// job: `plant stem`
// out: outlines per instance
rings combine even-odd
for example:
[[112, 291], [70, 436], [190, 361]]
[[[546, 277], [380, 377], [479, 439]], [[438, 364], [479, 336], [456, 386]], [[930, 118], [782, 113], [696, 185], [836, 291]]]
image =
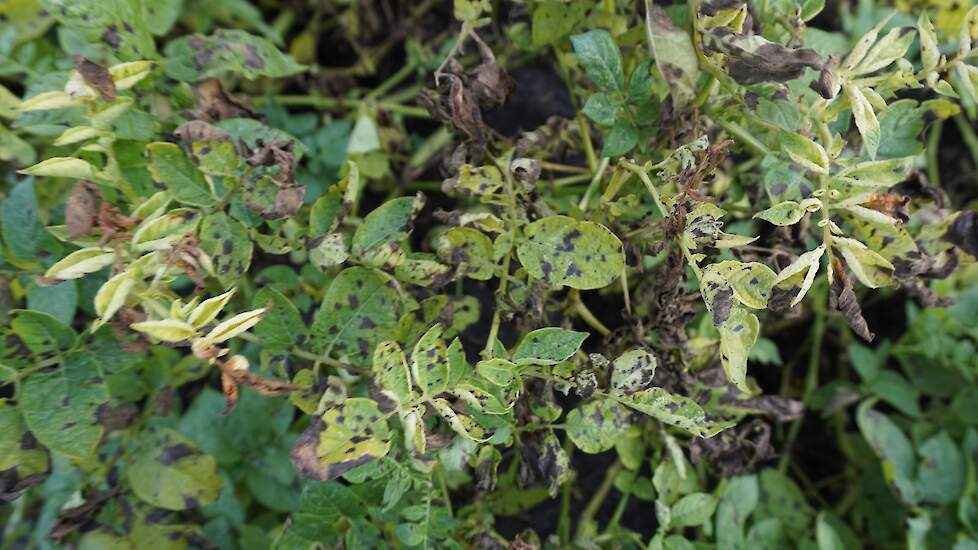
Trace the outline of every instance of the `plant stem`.
[[940, 142], [943, 131], [944, 120], [939, 119], [933, 123], [927, 137], [926, 151], [927, 173], [929, 184], [936, 187], [940, 187], [940, 175], [938, 161], [938, 155]]
[[956, 124], [963, 139], [971, 154], [974, 165], [978, 170], [978, 136], [976, 136], [975, 132], [970, 123], [963, 115], [959, 113], [953, 117]]
[[588, 187], [578, 206], [583, 211], [587, 211], [590, 199], [600, 184], [602, 178], [609, 164], [610, 159], [604, 156], [601, 160], [597, 170], [594, 174]]
[[[282, 106], [306, 106], [324, 110], [356, 109], [369, 100], [335, 98], [310, 95], [281, 95], [272, 97]], [[428, 111], [421, 107], [405, 105], [387, 100], [374, 103], [382, 109], [389, 112], [417, 118], [430, 118]]]
[[611, 331], [596, 318], [583, 302], [581, 299], [580, 292], [575, 289], [571, 291], [571, 297], [575, 311], [584, 322], [603, 336], [607, 336]]
[[624, 466], [619, 459], [618, 458], [606, 472], [605, 477], [601, 484], [595, 492], [583, 511], [580, 516], [578, 522], [577, 536], [580, 537], [585, 533], [586, 526], [592, 522], [609, 494], [617, 475]]
[[441, 463], [439, 463], [435, 468], [435, 473], [437, 478], [443, 495], [444, 505], [448, 512], [449, 516], [454, 516], [449, 491]]
[[[818, 374], [821, 358], [821, 351], [826, 325], [825, 319], [826, 315], [825, 305], [827, 289], [820, 291], [812, 302], [814, 315], [811, 348], [803, 396], [803, 401], [806, 406], [810, 405], [811, 398], [818, 386]], [[792, 447], [798, 436], [803, 418], [795, 419], [790, 427], [789, 432], [778, 467], [779, 471], [785, 473], [790, 463]], [[819, 285], [819, 289], [826, 288]]]
[[[302, 350], [298, 348], [294, 348], [287, 353], [293, 356], [310, 361], [323, 364], [352, 373], [363, 375], [369, 374], [370, 370], [352, 366], [327, 356], [316, 354]], [[256, 343], [260, 342], [258, 338], [254, 335], [246, 332], [238, 335], [237, 337], [249, 342]]]
[[[561, 489], [561, 498], [560, 515], [557, 528], [558, 536], [562, 547], [566, 547], [570, 542], [570, 515], [572, 480], [568, 479], [564, 483]], [[574, 447], [572, 442], [568, 436], [564, 442], [563, 449], [570, 462]]]

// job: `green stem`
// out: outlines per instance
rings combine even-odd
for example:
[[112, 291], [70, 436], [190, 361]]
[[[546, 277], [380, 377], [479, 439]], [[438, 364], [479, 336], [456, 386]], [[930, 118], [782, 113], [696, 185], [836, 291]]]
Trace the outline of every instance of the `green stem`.
[[588, 524], [592, 522], [609, 494], [618, 473], [622, 470], [623, 466], [619, 458], [612, 465], [612, 466], [606, 470], [605, 478], [597, 489], [581, 514], [578, 521], [577, 537], [582, 537]]
[[759, 155], [766, 155], [770, 153], [769, 149], [752, 135], [745, 129], [734, 122], [724, 121], [718, 121], [718, 124], [729, 134]]
[[933, 123], [927, 137], [926, 153], [927, 169], [929, 184], [936, 187], [940, 187], [940, 175], [938, 159], [939, 146], [943, 130], [944, 121], [939, 119]]
[[403, 67], [371, 91], [366, 96], [367, 99], [375, 99], [381, 97], [396, 86], [415, 71], [416, 65], [413, 60], [409, 60]]
[[597, 170], [594, 174], [586, 191], [579, 204], [579, 209], [586, 212], [589, 206], [590, 199], [600, 185], [603, 176], [609, 164], [610, 159], [604, 156], [601, 160]]
[[[324, 355], [320, 355], [305, 351], [298, 348], [294, 348], [288, 352], [290, 355], [316, 363], [321, 363], [331, 367], [344, 370], [355, 374], [366, 375], [371, 372], [367, 369], [352, 366], [332, 358]], [[259, 338], [252, 334], [247, 332], [238, 335], [237, 337], [249, 342], [256, 343], [260, 342]]]
[[454, 516], [449, 491], [445, 477], [444, 478], [443, 468], [440, 463], [435, 468], [435, 472], [442, 492], [445, 508], [447, 509], [449, 516]]
[[[806, 407], [810, 405], [811, 399], [818, 386], [818, 374], [821, 358], [821, 351], [826, 325], [825, 319], [826, 315], [825, 305], [826, 291], [821, 290], [816, 298], [812, 301], [813, 305], [814, 318], [812, 332], [812, 339], [803, 397]], [[778, 467], [781, 472], [785, 473], [790, 464], [792, 447], [798, 436], [801, 427], [802, 417], [792, 422]], [[826, 289], [821, 284], [818, 289]]]
[[575, 311], [580, 318], [587, 324], [603, 336], [607, 336], [611, 331], [596, 318], [583, 302], [581, 299], [580, 292], [574, 289], [571, 295]]
[[[571, 523], [570, 516], [570, 510], [572, 498], [572, 490], [573, 486], [572, 479], [568, 479], [563, 485], [561, 489], [561, 498], [560, 515], [557, 528], [558, 536], [562, 547], [567, 547], [570, 542]], [[563, 449], [570, 462], [574, 447], [571, 440], [568, 436], [564, 442]]]
[[[305, 106], [325, 110], [343, 110], [356, 109], [368, 100], [335, 98], [307, 95], [280, 95], [272, 97], [282, 106]], [[404, 105], [390, 101], [377, 101], [376, 105], [385, 111], [406, 116], [418, 118], [430, 118], [430, 115], [426, 109], [420, 107]]]
[[953, 117], [956, 124], [963, 139], [971, 154], [975, 167], [978, 168], [978, 137], [975, 132], [970, 123], [963, 115], [959, 113]]

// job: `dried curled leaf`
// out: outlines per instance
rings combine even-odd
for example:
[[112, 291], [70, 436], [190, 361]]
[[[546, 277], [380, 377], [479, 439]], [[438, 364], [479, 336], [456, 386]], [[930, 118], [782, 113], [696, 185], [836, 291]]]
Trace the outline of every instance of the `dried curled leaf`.
[[830, 307], [834, 310], [839, 311], [856, 334], [868, 342], [872, 341], [875, 337], [874, 333], [870, 331], [867, 323], [863, 316], [851, 283], [846, 273], [845, 268], [840, 260], [833, 258], [832, 265], [832, 282], [830, 294]]
[[749, 36], [738, 33], [727, 27], [719, 27], [704, 35], [704, 48], [725, 55], [724, 63], [730, 76], [740, 84], [747, 85], [765, 82], [786, 82], [800, 77], [806, 69], [822, 70], [822, 60], [817, 52], [811, 49], [792, 49], [770, 41], [758, 35]]

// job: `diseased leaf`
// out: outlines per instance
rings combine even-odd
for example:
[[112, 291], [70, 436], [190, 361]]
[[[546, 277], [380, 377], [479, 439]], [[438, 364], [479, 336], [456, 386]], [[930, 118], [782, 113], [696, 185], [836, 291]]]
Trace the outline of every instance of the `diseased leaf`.
[[260, 76], [275, 78], [285, 77], [301, 71], [303, 67], [295, 62], [291, 57], [281, 52], [270, 42], [241, 30], [219, 30], [209, 36], [199, 35], [184, 36], [169, 42], [164, 50], [165, 58], [163, 69], [167, 76], [182, 81], [195, 81], [219, 76], [227, 72], [236, 73], [248, 79], [254, 79]]
[[680, 110], [696, 96], [696, 85], [699, 75], [699, 61], [691, 38], [688, 33], [675, 27], [672, 21], [662, 8], [647, 1], [645, 23], [647, 36], [658, 71], [669, 86], [674, 106]]
[[390, 449], [390, 431], [385, 418], [374, 401], [366, 398], [349, 398], [325, 413], [304, 431], [295, 442], [289, 457], [299, 473], [308, 478], [321, 481], [335, 479], [355, 467], [385, 456]]
[[517, 365], [553, 365], [565, 360], [575, 354], [590, 333], [580, 332], [553, 327], [548, 327], [535, 330], [529, 333], [522, 339], [513, 352], [512, 359]]
[[199, 233], [200, 247], [209, 257], [213, 265], [214, 273], [225, 289], [237, 284], [238, 279], [247, 273], [251, 264], [254, 246], [245, 225], [222, 212], [217, 212], [204, 218], [200, 226]]
[[736, 33], [728, 27], [718, 27], [703, 35], [703, 47], [707, 50], [725, 54], [724, 62], [727, 71], [734, 80], [743, 85], [755, 84], [763, 82], [786, 82], [800, 77], [806, 69], [820, 70], [822, 66], [821, 58], [817, 52], [811, 49], [792, 49], [770, 41], [759, 35], [747, 35]]
[[740, 306], [734, 306], [731, 310], [730, 316], [718, 327], [720, 335], [720, 356], [723, 367], [729, 381], [743, 391], [749, 392], [746, 383], [747, 364], [751, 348], [757, 339], [760, 331], [760, 326], [757, 316]]
[[710, 437], [728, 426], [721, 424], [717, 424], [708, 420], [704, 411], [696, 402], [686, 397], [671, 394], [661, 387], [654, 387], [626, 396], [614, 397], [617, 402], [650, 416], [664, 423], [681, 428], [695, 435]]
[[424, 205], [424, 198], [420, 194], [415, 197], [402, 197], [388, 201], [368, 214], [353, 236], [351, 247], [351, 254], [358, 256], [367, 256], [374, 265], [383, 265], [392, 252], [399, 250], [401, 242], [411, 233], [413, 219]]
[[588, 401], [572, 410], [568, 414], [565, 422], [567, 435], [581, 451], [592, 454], [603, 452], [614, 447], [615, 443], [621, 438], [624, 431], [630, 424], [630, 414], [628, 410], [612, 399], [600, 399]]
[[139, 444], [142, 451], [136, 455], [138, 459], [126, 469], [127, 480], [135, 495], [145, 502], [157, 507], [169, 510], [189, 510], [213, 503], [219, 496], [223, 483], [218, 473], [214, 458], [197, 450], [190, 441], [172, 429], [162, 429], [153, 433], [146, 433]]
[[623, 353], [612, 363], [611, 386], [612, 388], [625, 394], [631, 394], [646, 388], [653, 380], [657, 364], [656, 356], [647, 350], [637, 349]]
[[413, 380], [424, 395], [433, 396], [445, 390], [449, 375], [449, 365], [446, 346], [442, 338], [443, 330], [440, 324], [435, 324], [419, 339], [412, 352], [411, 359], [411, 372]]
[[369, 367], [376, 344], [391, 337], [400, 316], [400, 295], [395, 283], [388, 277], [372, 269], [353, 267], [340, 272], [329, 286], [311, 328], [310, 346], [314, 352], [347, 360], [356, 366]]
[[77, 459], [85, 459], [92, 454], [104, 431], [98, 417], [99, 408], [109, 400], [103, 374], [96, 359], [87, 353], [74, 353], [67, 356], [60, 365], [41, 370], [29, 376], [24, 383], [20, 397], [19, 408], [30, 431], [45, 447]]
[[587, 221], [578, 221], [566, 216], [549, 216], [531, 223], [524, 228], [524, 238], [517, 244], [517, 254], [523, 266], [530, 275], [554, 285], [562, 285], [584, 290], [604, 287], [612, 283], [619, 275], [624, 265], [624, 255], [621, 242], [616, 235], [600, 224]]
[[842, 86], [850, 105], [857, 127], [863, 139], [863, 144], [867, 154], [871, 160], [875, 158], [881, 142], [881, 134], [880, 123], [877, 118], [873, 107], [867, 99], [862, 90], [856, 85], [847, 83]]

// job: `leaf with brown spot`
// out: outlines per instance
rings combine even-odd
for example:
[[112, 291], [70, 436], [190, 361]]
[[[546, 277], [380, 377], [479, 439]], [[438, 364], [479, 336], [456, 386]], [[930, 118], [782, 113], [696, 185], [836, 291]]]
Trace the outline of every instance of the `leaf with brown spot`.
[[951, 224], [944, 236], [944, 239], [952, 243], [964, 251], [973, 256], [978, 257], [978, 212], [969, 211], [960, 213]]
[[96, 90], [104, 100], [111, 101], [115, 99], [116, 95], [116, 88], [110, 72], [107, 68], [80, 55], [75, 55], [74, 59], [76, 70], [80, 73], [86, 84]]

